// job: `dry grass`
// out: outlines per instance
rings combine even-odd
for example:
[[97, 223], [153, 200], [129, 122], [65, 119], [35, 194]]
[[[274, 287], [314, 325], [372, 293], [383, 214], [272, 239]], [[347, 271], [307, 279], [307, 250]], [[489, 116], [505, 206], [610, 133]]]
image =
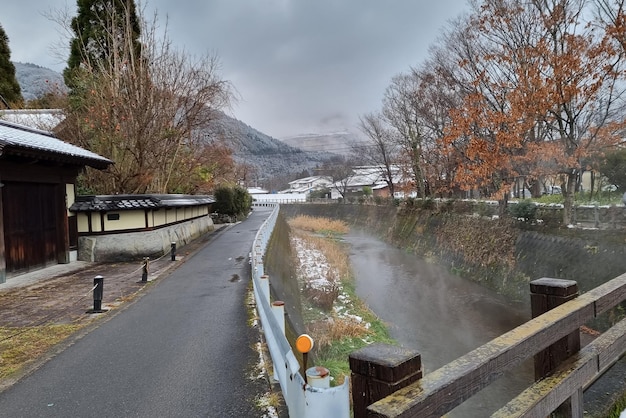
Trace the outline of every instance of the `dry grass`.
[[0, 379], [8, 378], [23, 369], [23, 367], [42, 356], [52, 347], [67, 338], [83, 326], [75, 324], [68, 324], [64, 325], [50, 325], [34, 327], [22, 328], [0, 327]]
[[328, 235], [343, 234], [349, 232], [349, 227], [345, 222], [328, 218], [318, 217], [314, 217], [302, 215], [292, 218], [288, 222], [289, 226], [296, 229]]
[[315, 341], [316, 346], [316, 350], [321, 350], [343, 339], [356, 338], [363, 338], [372, 333], [363, 322], [358, 322], [349, 318], [342, 318], [334, 316], [326, 319], [313, 322], [308, 325], [307, 330]]

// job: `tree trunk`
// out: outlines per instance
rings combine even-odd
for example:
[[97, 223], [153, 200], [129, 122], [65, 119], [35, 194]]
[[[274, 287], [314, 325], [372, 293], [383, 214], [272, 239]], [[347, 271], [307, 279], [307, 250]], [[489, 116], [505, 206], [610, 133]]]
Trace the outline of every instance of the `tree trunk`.
[[499, 200], [498, 203], [499, 203], [498, 208], [499, 217], [502, 218], [505, 216], [508, 205], [508, 198], [509, 196], [507, 192], [505, 192], [504, 191], [502, 200]]
[[567, 175], [566, 184], [562, 185], [562, 191], [564, 199], [563, 208], [563, 224], [566, 226], [571, 224], [572, 220], [572, 214], [574, 202], [574, 198], [577, 179], [577, 170], [571, 170]]

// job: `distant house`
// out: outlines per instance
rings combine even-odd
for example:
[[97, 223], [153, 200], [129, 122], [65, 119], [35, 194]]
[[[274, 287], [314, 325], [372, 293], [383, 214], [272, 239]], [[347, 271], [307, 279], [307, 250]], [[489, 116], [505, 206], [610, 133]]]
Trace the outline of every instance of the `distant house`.
[[[331, 198], [336, 199], [343, 197], [362, 196], [365, 187], [370, 187], [374, 196], [386, 197], [390, 197], [389, 187], [385, 179], [384, 172], [384, 168], [380, 166], [357, 166], [352, 168], [352, 173], [347, 177], [333, 183], [331, 190]], [[405, 182], [398, 167], [393, 167], [393, 176], [394, 185], [399, 185]]]
[[75, 183], [78, 175], [87, 165], [96, 169], [107, 169], [112, 161], [89, 151], [62, 141], [49, 132], [5, 121], [0, 119], [0, 184], [1, 188], [0, 213], [0, 283], [6, 282], [6, 278], [50, 265], [70, 262], [74, 220], [67, 210], [75, 201]]
[[288, 183], [290, 187], [288, 189], [281, 191], [281, 193], [302, 194], [308, 194], [313, 191], [314, 191], [332, 187], [332, 178], [325, 176], [311, 176], [309, 177], [303, 178], [292, 181]]

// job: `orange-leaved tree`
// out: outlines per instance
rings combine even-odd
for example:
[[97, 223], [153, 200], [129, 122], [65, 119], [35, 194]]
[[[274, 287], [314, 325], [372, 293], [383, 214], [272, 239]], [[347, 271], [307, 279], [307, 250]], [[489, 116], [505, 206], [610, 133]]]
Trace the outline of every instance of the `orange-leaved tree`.
[[587, 25], [585, 2], [577, 0], [535, 0], [523, 3], [511, 0], [485, 0], [475, 11], [466, 29], [467, 55], [459, 61], [466, 72], [471, 87], [461, 107], [452, 111], [452, 123], [446, 133], [444, 144], [448, 147], [454, 146], [462, 155], [456, 179], [467, 187], [478, 187], [491, 183], [494, 191], [504, 194], [518, 175], [536, 178], [550, 174], [560, 176], [565, 200], [563, 222], [569, 225], [576, 183], [582, 169], [582, 159], [620, 140], [618, 133], [625, 120], [615, 111], [621, 104], [623, 74], [620, 61], [622, 52], [614, 47], [606, 33]]

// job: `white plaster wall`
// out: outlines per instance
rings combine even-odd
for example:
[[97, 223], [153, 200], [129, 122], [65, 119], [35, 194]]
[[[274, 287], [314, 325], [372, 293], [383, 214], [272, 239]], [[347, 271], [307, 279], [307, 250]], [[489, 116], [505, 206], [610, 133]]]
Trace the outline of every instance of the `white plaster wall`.
[[176, 242], [178, 249], [215, 228], [210, 216], [206, 216], [185, 222], [151, 231], [103, 235], [83, 236], [78, 239], [78, 260], [94, 262], [109, 262], [139, 260], [144, 257], [157, 258], [165, 254], [169, 254], [172, 242]]

